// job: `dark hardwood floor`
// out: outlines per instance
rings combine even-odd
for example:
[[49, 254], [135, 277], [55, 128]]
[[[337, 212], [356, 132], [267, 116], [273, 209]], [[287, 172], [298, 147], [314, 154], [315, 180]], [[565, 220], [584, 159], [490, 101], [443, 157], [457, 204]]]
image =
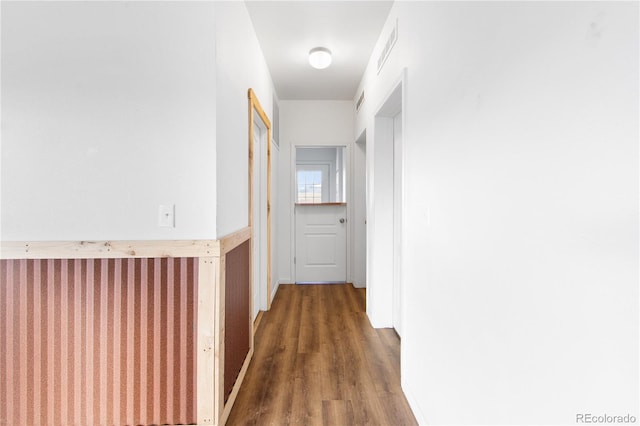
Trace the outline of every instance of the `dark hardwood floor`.
[[346, 285], [281, 285], [270, 310], [264, 314], [255, 338], [255, 353], [227, 423], [231, 425], [412, 425], [417, 424], [400, 387], [400, 341], [393, 329], [372, 329], [365, 313], [365, 290]]

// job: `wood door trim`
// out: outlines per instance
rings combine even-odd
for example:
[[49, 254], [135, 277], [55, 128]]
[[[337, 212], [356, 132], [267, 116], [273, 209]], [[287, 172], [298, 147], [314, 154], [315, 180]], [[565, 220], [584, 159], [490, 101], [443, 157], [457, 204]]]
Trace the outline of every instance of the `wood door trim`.
[[[267, 311], [271, 307], [271, 268], [272, 258], [271, 241], [272, 237], [271, 232], [271, 135], [272, 128], [271, 123], [252, 88], [248, 89], [249, 109], [249, 153], [248, 157], [249, 165], [249, 214], [248, 221], [252, 236], [251, 241], [251, 255], [250, 267], [253, 272], [253, 245], [255, 242], [255, 235], [253, 235], [253, 177], [254, 155], [253, 156], [255, 112], [260, 118], [267, 128], [267, 138], [266, 142], [267, 148]], [[253, 281], [251, 272], [251, 294], [253, 294]], [[253, 306], [251, 306], [251, 312], [253, 312]]]

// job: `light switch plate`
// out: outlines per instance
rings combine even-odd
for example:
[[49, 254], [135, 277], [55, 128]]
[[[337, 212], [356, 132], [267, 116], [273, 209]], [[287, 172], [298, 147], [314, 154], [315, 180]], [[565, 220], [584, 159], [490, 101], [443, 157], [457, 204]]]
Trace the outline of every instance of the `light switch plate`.
[[160, 205], [158, 212], [158, 226], [161, 227], [171, 227], [171, 228], [175, 227], [175, 205]]

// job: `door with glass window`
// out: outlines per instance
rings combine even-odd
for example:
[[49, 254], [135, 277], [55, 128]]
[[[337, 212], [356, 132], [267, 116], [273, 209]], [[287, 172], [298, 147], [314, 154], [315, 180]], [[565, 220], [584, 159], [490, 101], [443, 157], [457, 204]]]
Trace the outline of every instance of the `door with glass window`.
[[305, 152], [299, 152], [296, 168], [295, 240], [295, 270], [297, 283], [346, 282], [346, 254], [347, 216], [345, 198], [345, 161], [343, 148], [324, 148], [315, 148], [315, 152], [309, 152], [314, 148], [303, 148]]

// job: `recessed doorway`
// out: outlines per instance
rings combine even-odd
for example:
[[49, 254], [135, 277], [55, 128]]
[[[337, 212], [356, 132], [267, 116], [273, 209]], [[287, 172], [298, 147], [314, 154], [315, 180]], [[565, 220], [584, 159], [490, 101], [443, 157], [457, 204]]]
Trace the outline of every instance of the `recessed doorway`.
[[375, 328], [392, 327], [402, 337], [403, 309], [403, 219], [403, 134], [405, 71], [404, 71], [376, 111], [371, 144], [367, 141], [367, 261], [367, 313]]
[[248, 95], [249, 101], [249, 225], [252, 229], [251, 248], [251, 286], [252, 290], [251, 305], [251, 313], [254, 321], [259, 312], [269, 310], [271, 301], [271, 261], [272, 257], [271, 246], [271, 123], [252, 89], [249, 89]]

